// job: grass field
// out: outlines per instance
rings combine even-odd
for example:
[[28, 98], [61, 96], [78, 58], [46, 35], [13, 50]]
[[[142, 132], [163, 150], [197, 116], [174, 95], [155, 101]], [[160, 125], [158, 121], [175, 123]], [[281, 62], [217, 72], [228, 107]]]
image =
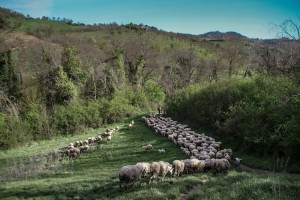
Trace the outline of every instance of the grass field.
[[[242, 171], [238, 166], [234, 166], [232, 170], [226, 174], [218, 174], [214, 176], [209, 172], [200, 174], [184, 175], [178, 178], [168, 177], [163, 182], [159, 181], [147, 185], [147, 178], [143, 179], [141, 184], [137, 183], [126, 191], [119, 188], [118, 171], [122, 166], [144, 161], [150, 162], [162, 160], [171, 162], [176, 159], [182, 159], [186, 158], [179, 148], [168, 140], [156, 134], [145, 126], [138, 116], [134, 119], [136, 123], [133, 129], [128, 130], [126, 125], [130, 120], [98, 130], [94, 130], [87, 133], [66, 138], [57, 138], [53, 140], [32, 143], [20, 148], [0, 153], [0, 173], [1, 177], [0, 192], [0, 199], [297, 199], [300, 195], [300, 176], [282, 173], [262, 173]], [[83, 154], [76, 159], [60, 161], [48, 155], [56, 150], [80, 139], [85, 139], [116, 125], [122, 128], [114, 135], [111, 142], [93, 146], [92, 150]], [[142, 146], [149, 143], [154, 146], [154, 151], [148, 153], [143, 150]], [[156, 151], [161, 148], [166, 149], [166, 154], [160, 154]]]

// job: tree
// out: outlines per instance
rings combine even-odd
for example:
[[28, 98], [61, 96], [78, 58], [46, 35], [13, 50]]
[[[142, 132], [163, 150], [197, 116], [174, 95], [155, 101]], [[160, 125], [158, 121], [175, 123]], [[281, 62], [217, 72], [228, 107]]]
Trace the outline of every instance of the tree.
[[177, 79], [179, 83], [180, 83], [179, 88], [186, 87], [191, 84], [195, 83], [198, 78], [201, 77], [202, 73], [203, 66], [199, 58], [196, 54], [194, 50], [194, 49], [189, 48], [191, 49], [179, 49], [175, 51], [173, 59], [175, 60], [177, 66], [176, 69]]
[[66, 46], [64, 49], [62, 60], [62, 66], [64, 71], [67, 75], [71, 81], [72, 81], [77, 85], [81, 85], [85, 83], [87, 79], [88, 72], [89, 70], [88, 69], [84, 69], [83, 63], [82, 62], [77, 55], [78, 53], [76, 48], [72, 46]]
[[11, 50], [8, 50], [0, 54], [0, 87], [2, 87], [5, 91], [5, 92], [11, 99], [12, 97], [16, 98], [20, 97], [21, 94], [19, 86], [19, 80], [14, 68], [12, 64], [12, 54]]
[[242, 41], [240, 40], [235, 40], [237, 39], [233, 40], [228, 41], [227, 40], [228, 44], [223, 51], [224, 58], [228, 65], [228, 77], [230, 78], [235, 71], [239, 64], [241, 64], [242, 58], [242, 54], [241, 56], [242, 49], [244, 46]]
[[261, 73], [265, 73], [268, 75], [274, 74], [276, 72], [277, 62], [277, 50], [274, 48], [267, 46], [263, 46], [257, 45], [253, 47], [256, 55], [256, 60], [253, 62], [256, 62], [258, 65], [258, 71]]
[[158, 69], [160, 65], [159, 60], [160, 62], [160, 59], [157, 53], [144, 41], [140, 39], [134, 39], [127, 41], [124, 47], [124, 54], [125, 62], [127, 70], [129, 82], [134, 85], [143, 86], [144, 86], [146, 82], [150, 79], [154, 72], [154, 71]]
[[[291, 39], [296, 40], [299, 42], [300, 42], [300, 25], [295, 22], [296, 21], [289, 19], [287, 19], [279, 25], [276, 25], [276, 26], [279, 30], [279, 35], [282, 37], [286, 37]], [[300, 17], [297, 18], [300, 20]]]
[[67, 73], [64, 71], [62, 66], [58, 66], [60, 67], [52, 68], [49, 72], [45, 77], [41, 77], [41, 82], [43, 86], [41, 87], [48, 107], [52, 107], [52, 108], [57, 104], [67, 104], [73, 100], [78, 96], [78, 90], [76, 86], [74, 84], [68, 77]]
[[[282, 40], [280, 49], [281, 49], [279, 56], [279, 61], [280, 65], [279, 70], [280, 71], [286, 75], [291, 76], [298, 77], [300, 73], [300, 45], [299, 47], [300, 41], [300, 26], [296, 21], [289, 19], [287, 19], [279, 25], [275, 25], [278, 29], [278, 33], [281, 37], [285, 37], [291, 40]], [[300, 17], [297, 18], [300, 20]]]

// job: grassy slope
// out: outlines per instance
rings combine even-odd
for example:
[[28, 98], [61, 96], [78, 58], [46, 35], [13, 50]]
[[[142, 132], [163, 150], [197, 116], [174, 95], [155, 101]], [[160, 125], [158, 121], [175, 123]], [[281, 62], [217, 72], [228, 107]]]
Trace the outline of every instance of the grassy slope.
[[81, 26], [69, 25], [64, 22], [59, 21], [45, 20], [27, 19], [22, 21], [22, 25], [17, 29], [20, 31], [27, 31], [36, 28], [51, 27], [55, 28], [59, 30], [65, 30], [65, 31], [69, 30], [73, 31], [82, 29], [82, 27]]
[[[30, 173], [27, 177], [16, 180], [6, 181], [0, 185], [0, 189], [1, 199], [31, 199], [35, 198], [42, 199], [179, 199], [181, 193], [186, 193], [188, 199], [260, 199], [264, 198], [269, 199], [279, 197], [283, 199], [297, 199], [300, 195], [300, 179], [299, 175], [277, 174], [270, 173], [266, 174], [258, 174], [251, 172], [241, 172], [237, 166], [227, 174], [219, 174], [215, 177], [210, 173], [197, 174], [186, 176], [179, 178], [168, 178], [163, 182], [155, 182], [150, 185], [146, 185], [144, 178], [142, 185], [136, 183], [135, 186], [127, 191], [120, 190], [118, 184], [118, 172], [121, 166], [136, 163], [142, 161], [146, 161], [150, 162], [154, 161], [163, 160], [171, 162], [175, 159], [181, 159], [186, 158], [179, 149], [165, 138], [155, 134], [150, 130], [137, 118], [135, 127], [131, 130], [126, 129], [126, 123], [118, 124], [122, 129], [114, 135], [112, 142], [108, 144], [104, 143], [93, 150], [82, 155], [77, 159], [71, 161], [47, 163], [45, 166], [57, 165], [57, 170], [44, 170], [40, 173]], [[1, 165], [1, 174], [6, 171], [5, 167], [14, 167], [14, 169], [20, 168], [20, 163], [16, 166], [11, 166], [12, 160], [17, 157], [20, 161], [37, 154], [45, 154], [66, 145], [79, 139], [83, 139], [96, 134], [96, 130], [88, 133], [68, 138], [60, 138], [50, 141], [44, 141], [14, 150], [7, 151], [0, 154], [1, 163], [6, 162], [7, 166]], [[148, 143], [154, 144], [155, 149], [152, 153], [147, 153], [143, 151], [142, 146]], [[166, 148], [166, 154], [159, 154], [156, 150], [159, 148]], [[205, 184], [200, 183], [207, 180]]]

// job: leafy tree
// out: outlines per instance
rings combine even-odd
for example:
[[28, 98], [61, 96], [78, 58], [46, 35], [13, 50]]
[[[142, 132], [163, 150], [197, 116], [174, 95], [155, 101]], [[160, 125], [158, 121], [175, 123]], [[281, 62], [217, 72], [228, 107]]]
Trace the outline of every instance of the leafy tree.
[[64, 72], [63, 68], [64, 67], [60, 66], [52, 69], [45, 78], [42, 78], [43, 88], [43, 92], [45, 93], [46, 101], [48, 106], [53, 107], [57, 104], [67, 104], [78, 96], [78, 90], [76, 86], [74, 84], [68, 77], [66, 72]]
[[62, 65], [63, 69], [71, 81], [73, 81], [76, 85], [80, 86], [86, 82], [88, 75], [89, 70], [85, 68], [84, 67], [82, 62], [77, 55], [78, 53], [77, 49], [75, 47], [71, 46], [66, 46], [64, 49], [64, 51], [62, 59]]
[[19, 80], [14, 68], [12, 64], [12, 54], [11, 49], [0, 54], [0, 87], [2, 87], [5, 91], [7, 95], [7, 96], [16, 98], [20, 97], [21, 94], [19, 86]]

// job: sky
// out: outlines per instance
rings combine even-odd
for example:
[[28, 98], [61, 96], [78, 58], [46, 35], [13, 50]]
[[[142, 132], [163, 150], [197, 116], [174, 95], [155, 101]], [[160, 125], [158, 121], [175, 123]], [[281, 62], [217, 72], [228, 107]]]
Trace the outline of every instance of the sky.
[[276, 38], [278, 32], [275, 28], [274, 24], [280, 24], [286, 19], [292, 19], [300, 24], [300, 0], [0, 0], [0, 7], [4, 7], [35, 18], [45, 16], [71, 19], [75, 22], [79, 22], [87, 24], [116, 22], [119, 24], [124, 24], [133, 23], [138, 24], [142, 23], [146, 25], [153, 26], [166, 31], [194, 34], [200, 34], [212, 31], [222, 31], [220, 32], [234, 31], [242, 34], [250, 38], [256, 38], [265, 39]]

